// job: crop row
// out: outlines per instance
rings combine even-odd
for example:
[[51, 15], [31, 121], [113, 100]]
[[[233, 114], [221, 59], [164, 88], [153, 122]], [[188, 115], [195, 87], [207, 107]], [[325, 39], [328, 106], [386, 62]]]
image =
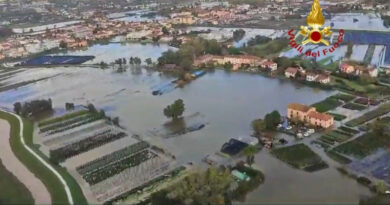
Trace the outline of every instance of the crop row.
[[138, 165], [148, 160], [157, 156], [157, 155], [151, 152], [147, 149], [144, 150], [135, 154], [122, 159], [122, 160], [111, 163], [101, 168], [87, 174], [83, 175], [84, 180], [87, 182], [91, 185], [93, 185], [102, 181], [121, 172], [126, 169], [137, 166]]
[[79, 116], [80, 115], [86, 114], [90, 111], [86, 110], [80, 110], [82, 111], [74, 112], [69, 114], [63, 115], [63, 116], [51, 119], [38, 123], [38, 125], [39, 127], [44, 126], [58, 122], [62, 121]]
[[57, 123], [53, 123], [40, 129], [40, 131], [41, 133], [46, 132], [48, 131], [62, 128], [78, 122], [86, 120], [94, 116], [90, 114], [84, 114], [86, 115], [81, 115], [70, 119], [65, 121], [62, 121]]
[[352, 136], [347, 133], [343, 131], [339, 130], [334, 130], [336, 131], [332, 131], [325, 135], [320, 138], [323, 142], [333, 145], [335, 142], [340, 143], [345, 141], [349, 139]]
[[352, 135], [358, 134], [359, 132], [359, 131], [354, 129], [343, 126], [339, 127], [338, 129], [348, 133]]
[[122, 132], [118, 133], [113, 133], [109, 130], [102, 133], [93, 136], [71, 144], [60, 148], [55, 150], [50, 150], [50, 157], [52, 161], [56, 163], [61, 162], [71, 157], [87, 151], [95, 148], [112, 141], [122, 138], [126, 136], [126, 134]]
[[47, 135], [45, 136], [50, 135], [66, 131], [67, 130], [69, 130], [86, 124], [102, 119], [100, 116], [94, 116], [92, 117], [87, 119], [81, 122], [75, 123], [65, 127], [60, 128], [55, 130], [49, 131], [45, 133]]
[[77, 171], [82, 175], [88, 174], [88, 173], [100, 168], [104, 166], [108, 163], [114, 162], [116, 161], [120, 161], [121, 159], [140, 151], [149, 147], [148, 143], [144, 141], [140, 141], [127, 147], [95, 160], [87, 163], [79, 167], [77, 167]]

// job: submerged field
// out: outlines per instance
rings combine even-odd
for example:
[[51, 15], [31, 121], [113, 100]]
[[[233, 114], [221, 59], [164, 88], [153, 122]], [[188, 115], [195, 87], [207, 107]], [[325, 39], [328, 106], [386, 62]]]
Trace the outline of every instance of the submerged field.
[[285, 147], [273, 149], [271, 153], [281, 160], [287, 163], [296, 168], [301, 169], [307, 171], [316, 171], [322, 169], [329, 167], [328, 166], [321, 158], [306, 145], [304, 144], [298, 144], [287, 147]]

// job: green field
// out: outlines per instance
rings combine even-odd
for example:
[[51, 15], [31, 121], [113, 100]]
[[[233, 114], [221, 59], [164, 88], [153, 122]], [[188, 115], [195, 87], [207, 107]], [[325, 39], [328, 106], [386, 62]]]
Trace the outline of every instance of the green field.
[[304, 144], [298, 144], [290, 146], [274, 149], [270, 152], [279, 159], [287, 163], [296, 168], [305, 170], [306, 171], [316, 171], [322, 169], [329, 167], [328, 166], [321, 158], [306, 145]]
[[345, 102], [349, 102], [356, 98], [356, 97], [352, 95], [344, 94], [340, 93], [340, 94], [335, 95], [332, 97], [340, 100], [341, 100]]
[[352, 127], [360, 125], [371, 120], [381, 116], [390, 112], [390, 104], [385, 104], [372, 111], [366, 113], [361, 116], [350, 121], [346, 123], [346, 125]]
[[[11, 138], [10, 140], [12, 149], [18, 159], [34, 174], [40, 179], [47, 188], [50, 193], [52, 199], [52, 203], [59, 204], [69, 204], [66, 194], [65, 189], [62, 184], [56, 176], [49, 169], [39, 162], [39, 160], [37, 159], [26, 150], [22, 144], [19, 138], [19, 122], [17, 118], [7, 113], [0, 111], [0, 118], [7, 120], [11, 125]], [[70, 188], [73, 198], [74, 204], [87, 204], [87, 201], [82, 192], [81, 189], [77, 183], [65, 169], [58, 166], [52, 165], [63, 177], [67, 183]], [[23, 119], [24, 125], [24, 134], [25, 143], [44, 159], [49, 162], [48, 158], [41, 153], [38, 149], [36, 145], [33, 144], [33, 123], [27, 119]]]
[[347, 117], [344, 115], [339, 114], [335, 113], [327, 113], [333, 116], [334, 118], [334, 120], [339, 121], [341, 121], [345, 119]]
[[326, 153], [329, 157], [338, 162], [341, 164], [348, 164], [352, 162], [351, 160], [341, 155], [333, 150], [329, 150], [331, 151], [327, 151]]
[[335, 144], [337, 141], [337, 143], [341, 143], [351, 138], [351, 137], [352, 136], [347, 133], [340, 130], [335, 130], [330, 132], [325, 135], [321, 136], [321, 141], [326, 142], [330, 142], [328, 143], [332, 145]]
[[312, 105], [312, 106], [316, 108], [318, 112], [326, 112], [330, 110], [332, 110], [343, 104], [338, 100], [338, 99], [333, 96], [331, 96], [322, 101], [316, 103]]
[[341, 145], [337, 146], [334, 150], [341, 153], [346, 155], [355, 157], [360, 159], [365, 157], [373, 153], [379, 148], [384, 148], [390, 145], [390, 137], [386, 136], [378, 136], [371, 132], [363, 135], [353, 140]]
[[33, 204], [34, 200], [29, 190], [11, 173], [6, 169], [0, 159], [0, 185], [1, 189], [0, 194], [0, 204]]

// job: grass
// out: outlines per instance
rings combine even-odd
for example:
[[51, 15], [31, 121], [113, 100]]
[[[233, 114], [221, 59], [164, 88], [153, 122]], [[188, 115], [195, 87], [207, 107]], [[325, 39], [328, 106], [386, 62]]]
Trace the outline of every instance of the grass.
[[361, 116], [350, 121], [346, 123], [346, 125], [352, 127], [360, 125], [371, 120], [381, 116], [390, 112], [390, 104], [386, 104], [382, 105], [376, 109], [366, 113]]
[[390, 137], [386, 136], [379, 136], [372, 132], [369, 132], [355, 139], [354, 140], [341, 145], [337, 146], [334, 150], [343, 154], [355, 157], [361, 159], [375, 152], [378, 148], [382, 148], [390, 145]]
[[335, 113], [327, 113], [333, 116], [334, 118], [334, 120], [339, 121], [341, 121], [347, 118], [345, 115], [343, 115]]
[[360, 131], [350, 128], [343, 126], [339, 127], [338, 129], [348, 133], [352, 135], [354, 135], [360, 133]]
[[24, 184], [19, 181], [14, 175], [5, 168], [1, 161], [0, 162], [0, 187], [3, 187], [2, 188], [0, 192], [0, 204], [34, 204], [34, 200], [30, 191], [26, 188]]
[[341, 100], [345, 102], [349, 102], [356, 98], [355, 96], [346, 94], [340, 94], [342, 93], [332, 96], [337, 99]]
[[326, 142], [332, 142], [331, 144], [333, 145], [335, 142], [340, 143], [341, 143], [351, 138], [351, 135], [348, 135], [348, 134], [341, 131], [335, 130], [336, 131], [332, 131], [323, 136], [321, 136], [321, 139]]
[[[10, 141], [12, 149], [17, 158], [36, 176], [40, 179], [47, 188], [51, 196], [53, 204], [68, 204], [68, 202], [65, 190], [62, 184], [56, 176], [46, 167], [40, 163], [38, 159], [37, 159], [26, 150], [19, 139], [19, 128], [20, 130], [19, 122], [17, 118], [7, 113], [0, 111], [0, 118], [6, 119], [11, 125], [11, 137]], [[73, 198], [75, 204], [87, 204], [87, 201], [83, 194], [82, 190], [77, 183], [65, 169], [61, 167], [51, 164], [63, 177], [66, 181], [71, 191]], [[48, 158], [39, 151], [37, 146], [33, 144], [33, 123], [27, 119], [23, 119], [24, 125], [24, 134], [25, 143], [44, 159], [49, 162]]]
[[328, 165], [314, 152], [306, 145], [304, 144], [298, 144], [290, 146], [274, 149], [270, 152], [279, 159], [287, 163], [296, 168], [305, 170], [306, 171], [314, 171], [328, 167]]
[[340, 154], [336, 152], [332, 149], [332, 150], [326, 152], [327, 155], [332, 159], [340, 163], [341, 164], [348, 164], [352, 162], [349, 158], [345, 157]]
[[326, 112], [330, 110], [332, 110], [336, 108], [342, 104], [338, 99], [333, 96], [329, 97], [324, 100], [314, 104], [312, 106], [316, 108], [318, 112]]
[[73, 118], [81, 115], [87, 114], [90, 111], [86, 110], [82, 110], [80, 111], [79, 111], [67, 114], [60, 117], [54, 118], [40, 122], [39, 123], [38, 125], [41, 127], [42, 126], [44, 126], [58, 122]]

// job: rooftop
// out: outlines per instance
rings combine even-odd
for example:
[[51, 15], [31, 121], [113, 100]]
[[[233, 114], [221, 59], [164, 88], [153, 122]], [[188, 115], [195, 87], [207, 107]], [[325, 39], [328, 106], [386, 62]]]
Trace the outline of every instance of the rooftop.
[[316, 119], [323, 121], [327, 121], [333, 119], [333, 116], [327, 114], [321, 113], [315, 111], [311, 111], [308, 115], [308, 117]]
[[288, 108], [289, 109], [297, 110], [303, 112], [308, 112], [312, 107], [313, 109], [313, 107], [297, 103], [293, 103], [289, 105]]

